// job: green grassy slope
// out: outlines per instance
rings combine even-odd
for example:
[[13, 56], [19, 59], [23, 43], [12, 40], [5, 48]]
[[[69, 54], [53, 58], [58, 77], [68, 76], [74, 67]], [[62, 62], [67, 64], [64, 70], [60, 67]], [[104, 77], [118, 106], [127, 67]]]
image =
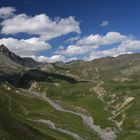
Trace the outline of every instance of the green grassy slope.
[[[42, 119], [50, 120], [54, 122], [56, 125], [58, 127], [72, 131], [88, 139], [98, 139], [93, 132], [92, 132], [85, 127], [80, 117], [68, 113], [60, 112], [58, 111], [53, 108], [46, 102], [36, 98], [25, 96], [16, 93], [16, 89], [11, 87], [11, 91], [7, 91], [2, 85], [1, 88], [0, 94], [1, 98], [2, 114], [4, 115], [6, 113], [8, 114], [9, 118], [4, 117], [4, 120], [2, 115], [2, 118], [0, 124], [2, 127], [1, 133], [7, 133], [7, 135], [10, 135], [9, 133], [11, 133], [11, 135], [15, 135], [16, 136], [12, 138], [14, 139], [18, 139], [23, 136], [23, 139], [31, 139], [36, 136], [36, 139], [48, 139], [73, 140], [71, 136], [49, 129], [47, 125], [44, 125], [37, 123], [32, 122], [31, 120]], [[7, 120], [9, 120], [9, 122], [5, 123], [3, 122]], [[19, 130], [22, 134], [18, 133]], [[12, 117], [9, 117], [11, 113]], [[26, 134], [30, 134], [28, 135], [26, 137]], [[7, 137], [5, 136], [8, 140], [8, 136]], [[15, 124], [14, 122], [13, 120], [15, 120]], [[25, 133], [25, 135], [21, 135]]]
[[61, 104], [64, 108], [92, 116], [94, 118], [94, 122], [102, 128], [107, 128], [108, 131], [112, 129], [117, 131], [117, 140], [140, 140], [140, 77], [139, 72], [140, 58], [139, 54], [131, 55], [131, 56], [127, 55], [120, 56], [116, 58], [104, 58], [88, 62], [78, 61], [72, 62], [68, 64], [61, 63], [57, 64], [49, 65], [49, 68], [45, 66], [41, 69], [27, 69], [22, 75], [13, 85], [18, 86], [14, 87], [7, 83], [1, 83], [0, 88], [0, 139], [13, 140], [30, 140], [34, 139], [39, 140], [71, 140], [75, 139], [71, 136], [50, 128], [48, 125], [32, 121], [34, 120], [43, 119], [52, 121], [56, 127], [64, 129], [69, 131], [74, 132], [86, 140], [99, 140], [99, 137], [85, 125], [83, 124], [83, 120], [78, 116], [73, 114], [59, 111], [49, 105], [49, 103], [41, 99], [29, 96], [26, 96], [30, 93], [27, 91], [19, 90], [18, 87], [29, 89], [38, 92], [42, 95], [46, 94], [46, 96]]

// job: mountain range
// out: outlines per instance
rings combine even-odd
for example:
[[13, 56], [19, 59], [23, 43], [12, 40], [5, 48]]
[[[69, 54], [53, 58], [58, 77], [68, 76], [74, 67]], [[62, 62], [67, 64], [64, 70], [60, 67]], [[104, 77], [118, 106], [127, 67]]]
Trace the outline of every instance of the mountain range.
[[0, 139], [5, 140], [74, 140], [72, 139], [81, 140], [136, 140], [140, 139], [140, 85], [140, 53], [130, 54], [124, 54], [117, 57], [108, 57], [97, 59], [90, 61], [85, 61], [79, 60], [66, 63], [62, 62], [46, 63], [37, 62], [31, 58], [23, 58], [10, 51], [6, 46], [0, 44], [0, 124]]

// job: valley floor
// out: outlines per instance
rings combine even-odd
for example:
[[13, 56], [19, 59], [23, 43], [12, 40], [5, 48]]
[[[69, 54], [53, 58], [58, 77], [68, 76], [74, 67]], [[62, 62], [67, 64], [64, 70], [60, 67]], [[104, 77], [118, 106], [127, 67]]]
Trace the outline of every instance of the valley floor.
[[[0, 139], [12, 140], [17, 140], [21, 139], [32, 140], [33, 136], [37, 140], [102, 140], [138, 140], [140, 137], [140, 127], [139, 100], [140, 97], [138, 93], [139, 87], [130, 83], [131, 87], [129, 87], [127, 82], [119, 85], [115, 78], [115, 81], [107, 81], [103, 80], [96, 82], [88, 82], [85, 84], [84, 82], [75, 84], [69, 83], [62, 80], [51, 83], [43, 82], [33, 82], [28, 90], [17, 88], [7, 83], [1, 84], [0, 89], [0, 103], [1, 107], [0, 112], [1, 116], [0, 123]], [[130, 88], [133, 93], [133, 95], [129, 92]], [[133, 86], [135, 87], [133, 91]]]

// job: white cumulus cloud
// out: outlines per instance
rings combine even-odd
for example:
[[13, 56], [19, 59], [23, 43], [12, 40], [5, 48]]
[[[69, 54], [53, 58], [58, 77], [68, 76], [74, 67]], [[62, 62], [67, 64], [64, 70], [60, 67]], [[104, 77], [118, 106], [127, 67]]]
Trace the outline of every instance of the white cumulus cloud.
[[64, 56], [60, 55], [53, 55], [50, 57], [40, 55], [42, 56], [33, 56], [35, 55], [31, 56], [34, 60], [41, 62], [48, 62], [52, 63], [55, 62], [64, 61], [65, 60]]
[[102, 45], [108, 45], [121, 42], [121, 41], [126, 39], [128, 37], [124, 35], [123, 35], [118, 32], [108, 32], [107, 34], [103, 36], [98, 34], [93, 35], [93, 34], [90, 35], [86, 37], [81, 38], [77, 43], [79, 45], [95, 45], [93, 44]]
[[72, 55], [85, 54], [90, 53], [90, 52], [95, 50], [103, 45], [109, 45], [117, 43], [120, 43], [128, 38], [127, 37], [127, 36], [119, 34], [121, 33], [115, 32], [108, 32], [107, 34], [103, 36], [98, 34], [93, 35], [93, 34], [90, 35], [86, 37], [84, 37], [78, 40], [76, 44], [72, 45], [69, 45], [66, 49], [60, 50], [56, 53], [58, 53], [66, 55]]
[[59, 37], [60, 36], [65, 35], [72, 32], [79, 33], [81, 32], [80, 29], [78, 20], [77, 22], [73, 16], [67, 17], [69, 18], [64, 18], [52, 19], [45, 14], [41, 14], [33, 16], [29, 16], [25, 14], [18, 14], [20, 15], [16, 15], [12, 18], [6, 19], [1, 23], [2, 29], [1, 28], [1, 33], [6, 34], [26, 33], [30, 34], [34, 34], [39, 35], [41, 39], [45, 40], [49, 40], [53, 38]]
[[42, 62], [46, 62], [50, 63], [62, 61], [65, 62], [69, 62], [74, 60], [78, 60], [78, 58], [76, 57], [66, 57], [62, 55], [53, 55], [49, 57], [41, 55], [42, 56], [33, 56], [35, 55], [31, 56], [30, 57], [37, 61]]
[[[83, 59], [86, 60], [91, 60], [97, 58], [108, 56], [117, 56], [121, 54], [125, 54], [132, 53], [138, 50], [140, 50], [140, 40], [138, 40], [133, 37], [133, 38], [129, 36], [121, 34], [122, 33], [116, 32], [108, 32], [105, 36], [97, 34], [94, 35], [92, 34], [88, 36], [82, 38], [78, 40], [75, 44], [67, 46], [67, 47], [62, 49], [57, 52], [58, 54], [62, 54], [62, 55], [71, 57], [75, 56], [77, 57], [82, 54], [84, 56]], [[101, 49], [103, 45], [107, 47], [105, 49]], [[111, 47], [107, 48], [108, 44]]]
[[12, 16], [13, 16], [13, 15], [16, 10], [14, 7], [3, 7], [1, 8], [0, 9], [0, 18], [8, 18]]
[[128, 38], [128, 39], [121, 42], [116, 48], [112, 48], [107, 50], [94, 50], [90, 53], [88, 57], [86, 57], [86, 60], [92, 60], [92, 59], [104, 57], [109, 56], [115, 57], [122, 54], [130, 54], [137, 50], [140, 50], [140, 40], [135, 40]]
[[56, 53], [59, 53], [65, 55], [69, 55], [70, 56], [80, 54], [84, 54], [89, 52], [99, 47], [97, 45], [89, 46], [83, 46], [73, 45], [69, 45], [65, 50], [61, 50]]

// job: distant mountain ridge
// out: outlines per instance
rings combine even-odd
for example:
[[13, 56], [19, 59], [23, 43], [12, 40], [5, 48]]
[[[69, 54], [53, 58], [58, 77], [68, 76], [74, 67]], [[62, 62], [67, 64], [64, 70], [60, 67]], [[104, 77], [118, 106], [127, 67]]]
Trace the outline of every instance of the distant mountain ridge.
[[38, 62], [32, 59], [27, 57], [23, 58], [10, 51], [4, 44], [0, 45], [0, 67], [2, 67], [3, 71], [5, 71], [3, 68], [7, 66], [8, 70], [9, 71], [13, 69], [9, 69], [11, 67], [15, 69], [15, 67], [35, 68], [49, 69], [51, 70], [56, 69], [62, 69], [66, 70], [71, 69], [76, 69], [74, 70], [81, 72], [79, 71], [85, 70], [89, 72], [92, 72], [98, 69], [99, 70], [107, 71], [110, 70], [116, 70], [123, 69], [131, 67], [138, 67], [140, 64], [140, 53], [128, 54], [123, 54], [119, 56], [115, 57], [105, 57], [97, 59], [92, 60], [90, 61], [76, 60], [69, 62], [65, 63], [63, 62], [45, 63]]

